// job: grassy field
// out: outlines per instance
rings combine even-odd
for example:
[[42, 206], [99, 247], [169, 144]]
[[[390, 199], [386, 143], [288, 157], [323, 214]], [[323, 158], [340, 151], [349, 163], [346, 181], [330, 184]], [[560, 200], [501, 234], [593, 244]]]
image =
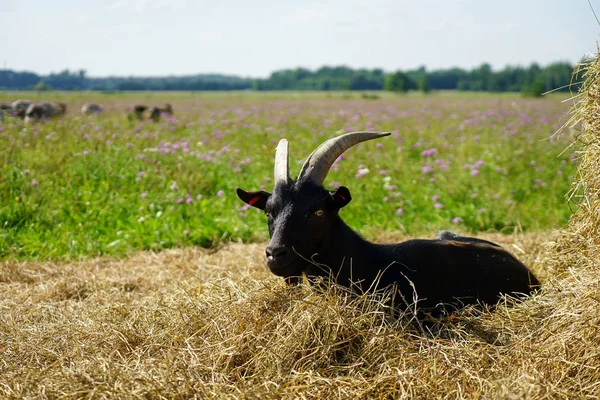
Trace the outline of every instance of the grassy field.
[[[571, 138], [553, 136], [568, 106], [555, 97], [531, 101], [512, 95], [461, 96], [454, 93], [400, 97], [384, 94], [381, 99], [367, 100], [360, 94], [336, 93], [268, 93], [263, 95], [254, 93], [136, 93], [114, 94], [90, 93], [1, 93], [0, 102], [25, 97], [67, 102], [70, 112], [63, 118], [35, 125], [24, 125], [21, 120], [6, 119], [0, 126], [0, 257], [7, 259], [75, 259], [103, 255], [123, 256], [139, 250], [154, 250], [193, 245], [210, 247], [227, 240], [260, 241], [267, 238], [265, 219], [257, 210], [247, 210], [234, 194], [236, 186], [248, 190], [271, 189], [274, 148], [281, 137], [289, 138], [292, 174], [297, 173], [304, 158], [322, 141], [342, 132], [366, 129], [394, 132], [392, 137], [354, 147], [335, 165], [326, 182], [327, 188], [342, 184], [350, 188], [354, 200], [343, 212], [343, 218], [367, 237], [390, 231], [416, 236], [448, 228], [469, 232], [492, 231], [502, 232], [547, 230], [563, 226], [571, 212], [564, 197], [571, 185], [577, 158], [573, 150], [564, 151]], [[129, 121], [123, 111], [133, 103], [159, 104], [172, 103], [176, 115], [159, 123]], [[86, 100], [101, 103], [108, 111], [97, 117], [80, 117], [78, 110]]]

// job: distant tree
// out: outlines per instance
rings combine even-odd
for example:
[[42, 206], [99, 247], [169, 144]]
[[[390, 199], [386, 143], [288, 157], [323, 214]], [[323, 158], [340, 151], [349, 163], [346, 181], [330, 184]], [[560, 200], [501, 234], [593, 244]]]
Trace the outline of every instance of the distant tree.
[[409, 81], [408, 76], [404, 73], [400, 71], [395, 72], [387, 75], [385, 79], [384, 89], [388, 91], [399, 92], [407, 92], [409, 88]]
[[463, 77], [457, 81], [456, 88], [459, 91], [467, 91], [472, 90], [470, 87], [470, 83], [468, 79], [469, 78]]
[[[427, 73], [428, 81], [429, 84], [432, 89], [447, 90], [458, 89], [458, 82], [463, 79], [467, 79], [466, 78], [468, 74], [465, 70], [458, 68], [452, 68], [452, 69], [433, 71]], [[464, 90], [463, 88], [458, 90]]]
[[545, 68], [540, 73], [543, 77], [544, 82], [545, 86], [545, 91], [550, 91], [558, 89], [568, 89], [571, 83], [571, 80], [574, 68], [568, 63], [564, 62], [557, 62], [549, 65]]
[[490, 64], [484, 63], [479, 67], [470, 72], [468, 79], [467, 90], [480, 91], [493, 91], [497, 90], [492, 70]]
[[39, 92], [46, 91], [51, 91], [52, 89], [52, 87], [48, 85], [42, 80], [40, 80], [37, 84], [33, 86], [33, 90], [35, 90]]
[[149, 77], [108, 77], [98, 78], [88, 77], [85, 70], [71, 71], [67, 70], [43, 76], [28, 72], [18, 72], [10, 70], [0, 70], [0, 89], [9, 90], [32, 90], [39, 81], [56, 90], [101, 90], [105, 91], [128, 90], [171, 90], [176, 91], [217, 90], [352, 90], [360, 91], [383, 89], [398, 92], [413, 90], [427, 91], [432, 90], [505, 91], [528, 93], [526, 95], [553, 90], [577, 90], [577, 86], [570, 86], [571, 80], [576, 83], [581, 81], [581, 74], [572, 78], [573, 66], [565, 62], [557, 62], [543, 68], [534, 63], [528, 67], [508, 66], [494, 72], [489, 64], [483, 64], [469, 71], [457, 68], [429, 71], [423, 66], [413, 70], [392, 72], [387, 74], [381, 69], [353, 69], [346, 66], [324, 66], [316, 70], [298, 68], [275, 71], [266, 79], [252, 79], [216, 74], [208, 74], [184, 76]]
[[417, 86], [418, 90], [424, 93], [429, 93], [430, 89], [427, 76], [426, 74], [421, 74], [417, 79]]
[[40, 77], [36, 74], [29, 72], [17, 72], [10, 70], [0, 70], [0, 89], [23, 89], [28, 90], [32, 89], [35, 84], [40, 81]]
[[533, 82], [528, 84], [523, 87], [522, 92], [523, 96], [528, 97], [541, 97], [545, 91], [544, 88], [545, 86], [543, 81], [541, 77], [539, 78]]

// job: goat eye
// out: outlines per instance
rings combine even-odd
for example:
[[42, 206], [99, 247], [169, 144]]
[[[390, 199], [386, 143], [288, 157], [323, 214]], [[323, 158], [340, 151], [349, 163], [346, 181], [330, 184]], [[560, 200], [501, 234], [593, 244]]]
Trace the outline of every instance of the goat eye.
[[271, 218], [272, 216], [270, 213], [266, 212], [265, 213], [265, 214], [267, 218]]
[[315, 215], [319, 217], [323, 215], [324, 211], [321, 209], [316, 211], [315, 210], [314, 215]]

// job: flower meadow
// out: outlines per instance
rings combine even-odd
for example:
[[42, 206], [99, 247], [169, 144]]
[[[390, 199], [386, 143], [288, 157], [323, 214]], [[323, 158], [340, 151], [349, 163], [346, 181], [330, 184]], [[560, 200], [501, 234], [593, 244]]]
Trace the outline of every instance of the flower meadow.
[[[324, 186], [331, 188], [347, 185], [354, 199], [340, 214], [348, 224], [365, 236], [396, 230], [408, 236], [433, 236], [437, 230], [450, 229], [462, 232], [546, 231], [564, 225], [572, 211], [566, 200], [577, 165], [577, 151], [569, 147], [571, 131], [553, 135], [564, 122], [568, 106], [556, 96], [538, 100], [515, 97], [439, 95], [407, 97], [388, 97], [372, 100], [344, 95], [260, 95], [251, 93], [213, 94], [123, 94], [47, 93], [44, 99], [67, 102], [70, 111], [61, 119], [26, 125], [19, 119], [7, 118], [0, 122], [0, 257], [7, 259], [72, 259], [103, 255], [121, 256], [142, 249], [154, 250], [195, 245], [210, 247], [228, 240], [261, 241], [268, 237], [264, 214], [242, 203], [234, 193], [237, 186], [247, 190], [271, 190], [275, 147], [281, 138], [289, 139], [291, 175], [297, 174], [306, 156], [323, 141], [335, 135], [356, 130], [391, 131], [393, 136], [355, 146], [334, 162]], [[163, 105], [167, 101], [173, 105], [174, 115], [157, 122], [128, 120], [125, 110], [133, 104]], [[77, 111], [86, 100], [104, 105], [106, 113], [83, 118]], [[0, 100], [16, 100], [17, 94], [2, 93]]]

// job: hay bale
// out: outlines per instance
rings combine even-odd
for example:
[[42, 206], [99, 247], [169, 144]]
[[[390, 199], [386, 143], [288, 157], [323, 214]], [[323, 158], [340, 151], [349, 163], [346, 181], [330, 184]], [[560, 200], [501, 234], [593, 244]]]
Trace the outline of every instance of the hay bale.
[[600, 81], [600, 58], [598, 54], [594, 59], [581, 64], [574, 73], [578, 75], [583, 73], [584, 81], [579, 94], [574, 98], [576, 102], [573, 108], [571, 119], [562, 127], [565, 129], [580, 125], [581, 131], [576, 137], [575, 145], [580, 146], [578, 151], [580, 163], [569, 197], [576, 205], [576, 210], [570, 219], [567, 228], [558, 233], [555, 239], [547, 245], [545, 264], [553, 274], [560, 274], [573, 267], [582, 268], [589, 267], [598, 268], [600, 257]]

